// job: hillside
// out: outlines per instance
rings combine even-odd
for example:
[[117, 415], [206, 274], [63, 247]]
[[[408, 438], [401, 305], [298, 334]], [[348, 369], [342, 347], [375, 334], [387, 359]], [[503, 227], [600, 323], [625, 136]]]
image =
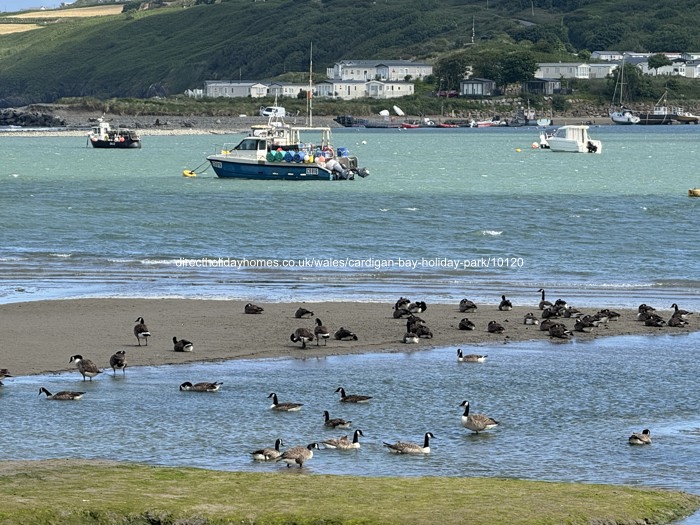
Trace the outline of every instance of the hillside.
[[0, 34], [0, 106], [21, 105], [32, 102], [50, 102], [66, 96], [123, 97], [167, 96], [200, 86], [207, 79], [263, 79], [309, 68], [309, 52], [312, 41], [314, 71], [321, 76], [335, 61], [345, 58], [410, 58], [431, 61], [445, 54], [471, 46], [473, 26], [475, 46], [515, 42], [534, 51], [541, 60], [571, 60], [576, 51], [602, 49], [700, 51], [700, 11], [695, 0], [660, 0], [654, 3], [642, 0], [357, 0], [350, 2], [339, 0], [223, 0], [216, 3], [182, 3], [168, 7], [89, 17], [64, 16], [70, 9], [59, 10], [54, 18], [49, 12], [23, 13], [21, 18], [9, 16], [0, 19], [0, 25], [29, 24], [37, 29]]

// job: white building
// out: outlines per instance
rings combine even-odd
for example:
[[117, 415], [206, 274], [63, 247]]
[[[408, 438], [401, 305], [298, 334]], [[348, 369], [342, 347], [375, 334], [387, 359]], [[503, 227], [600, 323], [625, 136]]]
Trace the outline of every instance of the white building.
[[431, 65], [423, 63], [418, 63], [407, 60], [386, 60], [382, 61], [372, 60], [343, 60], [338, 62], [331, 68], [327, 68], [327, 77], [332, 80], [358, 80], [367, 81], [372, 80], [395, 81], [403, 81], [408, 77], [413, 80], [420, 79], [432, 74], [433, 70]]
[[542, 63], [538, 64], [538, 68], [534, 73], [535, 78], [554, 78], [577, 79], [590, 79], [590, 64], [584, 63], [560, 63]]
[[399, 81], [393, 82], [389, 81], [385, 82], [374, 80], [365, 81], [361, 80], [325, 80], [315, 85], [316, 97], [322, 97], [335, 98], [343, 100], [351, 100], [361, 98], [374, 98], [385, 99], [401, 97], [414, 94], [414, 87], [412, 83]]
[[205, 87], [204, 88], [205, 96], [214, 98], [221, 97], [229, 97], [233, 98], [238, 97], [262, 98], [268, 95], [268, 86], [264, 84], [253, 81], [211, 80], [213, 81], [205, 81]]

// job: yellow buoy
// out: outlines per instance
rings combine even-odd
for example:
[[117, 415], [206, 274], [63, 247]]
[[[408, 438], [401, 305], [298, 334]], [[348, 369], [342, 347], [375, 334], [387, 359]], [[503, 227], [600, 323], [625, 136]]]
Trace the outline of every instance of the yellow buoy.
[[183, 176], [186, 177], [196, 177], [196, 173], [194, 171], [190, 170], [183, 170]]
[[521, 153], [521, 149], [520, 148], [516, 148], [515, 151], [519, 153], [520, 151]]

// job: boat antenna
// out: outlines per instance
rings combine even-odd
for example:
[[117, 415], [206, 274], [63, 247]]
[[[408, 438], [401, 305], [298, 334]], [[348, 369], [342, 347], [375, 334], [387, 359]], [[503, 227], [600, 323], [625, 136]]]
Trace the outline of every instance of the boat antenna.
[[310, 50], [309, 83], [309, 89], [307, 93], [307, 107], [309, 126], [313, 126], [313, 118], [312, 99], [313, 95], [312, 86], [313, 51], [313, 44], [311, 41], [310, 46]]

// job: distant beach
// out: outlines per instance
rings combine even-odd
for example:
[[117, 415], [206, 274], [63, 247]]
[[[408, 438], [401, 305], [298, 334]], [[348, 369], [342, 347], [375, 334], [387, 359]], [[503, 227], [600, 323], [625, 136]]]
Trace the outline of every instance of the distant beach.
[[[290, 303], [256, 303], [264, 308], [263, 314], [244, 314], [244, 301], [172, 299], [73, 299], [4, 304], [0, 305], [5, 341], [12, 341], [12, 350], [3, 352], [0, 368], [8, 368], [13, 375], [30, 375], [74, 369], [68, 361], [71, 355], [80, 354], [107, 368], [110, 356], [118, 350], [125, 350], [130, 366], [171, 364], [244, 358], [310, 358], [322, 356], [376, 352], [416, 351], [436, 347], [459, 346], [466, 353], [479, 352], [479, 346], [534, 340], [550, 341], [554, 344], [567, 344], [567, 341], [552, 338], [537, 326], [523, 324], [523, 316], [530, 311], [539, 318], [541, 313], [535, 305], [516, 306], [512, 311], [502, 312], [494, 305], [483, 304], [473, 313], [459, 313], [458, 304], [428, 304], [427, 310], [419, 315], [435, 336], [430, 339], [422, 338], [418, 344], [405, 344], [401, 341], [406, 329], [406, 319], [393, 319], [393, 305], [386, 303], [354, 302]], [[575, 332], [574, 341], [584, 341], [599, 337], [631, 335], [683, 334], [700, 330], [699, 321], [691, 318], [690, 324], [682, 328], [652, 328], [636, 320], [637, 311], [623, 308], [619, 321], [611, 321], [589, 333]], [[327, 344], [312, 342], [302, 351], [300, 343], [292, 343], [289, 336], [298, 326], [313, 330], [316, 317], [320, 318], [332, 333], [342, 326], [356, 333], [359, 341], [338, 341], [331, 337]], [[132, 330], [137, 317], [144, 317], [152, 336], [147, 346], [139, 347]], [[192, 353], [173, 352], [173, 337], [190, 339], [195, 345]], [[488, 334], [487, 325], [493, 319], [506, 327], [503, 334]], [[459, 321], [466, 316], [477, 325], [474, 331], [458, 330]], [[314, 312], [311, 319], [298, 319], [293, 316], [300, 305]], [[560, 319], [572, 331], [575, 319]], [[667, 320], [671, 315], [671, 309], [658, 312]], [[594, 314], [598, 309], [588, 308], [584, 313]]]

